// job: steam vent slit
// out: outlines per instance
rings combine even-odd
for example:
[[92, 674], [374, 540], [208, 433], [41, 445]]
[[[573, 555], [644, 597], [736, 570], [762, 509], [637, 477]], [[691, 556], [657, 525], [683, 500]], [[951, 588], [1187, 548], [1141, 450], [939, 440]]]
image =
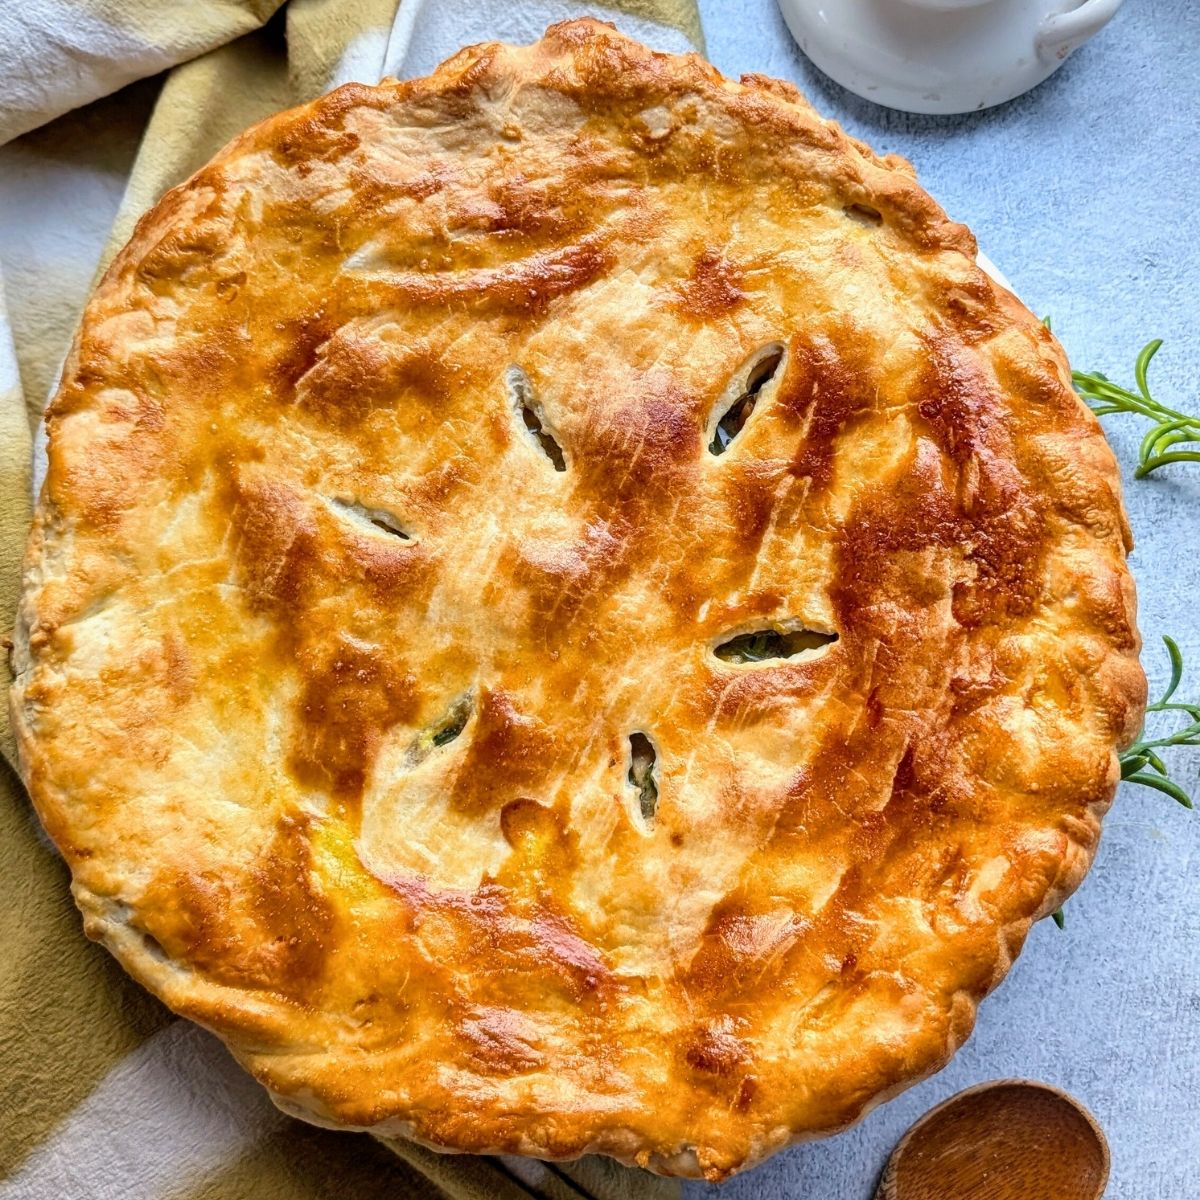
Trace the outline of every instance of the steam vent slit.
[[735, 382], [723, 395], [716, 408], [718, 416], [708, 450], [714, 455], [723, 454], [743, 430], [755, 408], [761, 391], [776, 377], [784, 355], [784, 346], [776, 341], [757, 350], [734, 378]]
[[453, 701], [439, 719], [419, 733], [407, 750], [405, 765], [410, 769], [415, 768], [428, 759], [436, 749], [450, 745], [462, 734], [471, 717], [473, 710], [473, 698], [469, 693]]
[[441, 722], [432, 729], [430, 739], [432, 746], [438, 747], [447, 745], [455, 740], [463, 731], [471, 715], [472, 707], [470, 697], [462, 697], [453, 704]]
[[340, 499], [334, 499], [327, 502], [345, 519], [359, 526], [363, 532], [386, 534], [403, 541], [411, 541], [411, 536], [405, 529], [399, 518], [387, 510], [363, 505], [357, 502]]
[[715, 647], [713, 653], [721, 660], [737, 664], [755, 663], [791, 658], [820, 650], [837, 640], [837, 634], [820, 632], [804, 628], [785, 630], [770, 628], [740, 634], [719, 643]]
[[658, 804], [658, 788], [656, 774], [656, 750], [647, 735], [639, 731], [629, 736], [630, 762], [627, 778], [629, 785], [636, 790], [642, 819], [647, 823], [653, 822]]
[[861, 224], [872, 226], [883, 225], [883, 216], [879, 210], [869, 205], [854, 203], [844, 207], [843, 211], [847, 217]]
[[561, 446], [548, 426], [541, 406], [535, 398], [532, 385], [526, 373], [519, 367], [511, 366], [506, 373], [506, 381], [512, 405], [523, 426], [552, 464], [556, 471], [562, 472], [566, 471], [566, 460]]

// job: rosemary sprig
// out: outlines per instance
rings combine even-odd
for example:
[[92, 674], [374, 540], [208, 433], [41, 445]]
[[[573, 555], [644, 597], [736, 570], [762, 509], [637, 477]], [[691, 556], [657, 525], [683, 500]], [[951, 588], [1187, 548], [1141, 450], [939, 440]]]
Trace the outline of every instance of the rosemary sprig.
[[1136, 740], [1120, 755], [1122, 780], [1148, 787], [1166, 794], [1188, 809], [1193, 807], [1192, 799], [1180, 784], [1170, 778], [1169, 771], [1157, 751], [1172, 746], [1200, 746], [1200, 703], [1186, 703], [1173, 699], [1183, 674], [1183, 658], [1178, 646], [1170, 636], [1163, 637], [1171, 661], [1171, 677], [1161, 699], [1147, 706], [1147, 714], [1161, 712], [1184, 713], [1189, 720], [1186, 724], [1162, 737], [1148, 738], [1145, 725]]
[[[1074, 388], [1098, 417], [1123, 412], [1134, 412], [1153, 422], [1140, 445], [1135, 478], [1143, 478], [1160, 467], [1179, 461], [1200, 461], [1200, 418], [1167, 407], [1152, 398], [1147, 379], [1149, 365], [1163, 343], [1159, 338], [1146, 343], [1137, 357], [1134, 371], [1137, 393], [1116, 385], [1101, 372], [1071, 371]], [[1147, 738], [1145, 724], [1134, 743], [1119, 756], [1122, 780], [1163, 792], [1188, 809], [1194, 808], [1190, 796], [1171, 776], [1158, 751], [1169, 746], [1200, 746], [1200, 704], [1189, 704], [1172, 700], [1183, 674], [1183, 657], [1173, 638], [1163, 636], [1171, 662], [1171, 677], [1163, 696], [1145, 709], [1147, 714], [1166, 711], [1186, 713], [1189, 723], [1162, 738]], [[1060, 930], [1066, 926], [1062, 908], [1050, 914]], [[1042, 319], [1047, 329], [1053, 328], [1049, 315]], [[1199, 446], [1195, 449], [1174, 449], [1189, 443]]]
[[1162, 339], [1154, 339], [1145, 345], [1137, 357], [1134, 370], [1137, 393], [1113, 383], [1104, 373], [1072, 371], [1072, 381], [1076, 390], [1097, 416], [1126, 412], [1139, 414], [1153, 423], [1140, 445], [1135, 477], [1143, 478], [1162, 466], [1181, 461], [1200, 462], [1200, 418], [1165, 406], [1152, 397], [1147, 380], [1148, 367], [1162, 344]]
[[[1173, 700], [1182, 678], [1184, 665], [1182, 654], [1176, 642], [1165, 634], [1163, 638], [1170, 660], [1172, 674], [1160, 700], [1146, 706], [1146, 714], [1162, 712], [1183, 713], [1188, 719], [1187, 723], [1161, 737], [1148, 737], [1145, 724], [1135, 740], [1119, 757], [1122, 780], [1163, 792], [1188, 809], [1193, 808], [1193, 801], [1183, 787], [1169, 775], [1169, 769], [1157, 751], [1174, 746], [1200, 746], [1200, 703], [1189, 703]], [[1066, 926], [1062, 908], [1050, 914], [1060, 931]]]

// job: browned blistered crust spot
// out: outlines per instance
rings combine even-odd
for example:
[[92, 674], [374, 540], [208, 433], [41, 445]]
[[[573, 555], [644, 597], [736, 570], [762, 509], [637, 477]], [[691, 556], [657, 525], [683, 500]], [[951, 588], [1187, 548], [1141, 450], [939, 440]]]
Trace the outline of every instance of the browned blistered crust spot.
[[727, 1016], [707, 1023], [694, 1030], [684, 1049], [684, 1057], [689, 1066], [698, 1072], [715, 1076], [728, 1076], [749, 1059], [749, 1049], [736, 1034], [734, 1022]]
[[[174, 1008], [218, 1030], [257, 1077], [298, 1112], [454, 1150], [570, 1156], [596, 1150], [671, 1173], [721, 1178], [789, 1142], [840, 1128], [953, 1053], [1030, 927], [1080, 883], [1145, 700], [1118, 474], [1095, 421], [1072, 393], [1063, 353], [1041, 323], [974, 266], [975, 242], [919, 189], [908, 163], [875, 154], [816, 115], [790, 85], [752, 75], [735, 84], [695, 57], [659, 56], [592, 20], [555, 25], [536, 46], [468, 48], [425, 80], [350, 87], [254, 127], [145, 217], [93, 297], [48, 417], [50, 467], [27, 558], [12, 700], [25, 777], [42, 820], [70, 863], [87, 927]], [[729, 453], [709, 454], [705, 430], [739, 367], [775, 343], [784, 353]], [[818, 653], [754, 664], [723, 662], [712, 649], [740, 632], [797, 625], [838, 635]], [[506, 383], [514, 366], [525, 376], [567, 468], [557, 472], [526, 427]], [[655, 748], [653, 821], [629, 777], [633, 733]]]
[[697, 257], [690, 276], [677, 290], [676, 304], [681, 312], [698, 320], [718, 317], [736, 308], [746, 296], [743, 290], [744, 273], [736, 263], [731, 261], [717, 248], [707, 248]]
[[[495, 957], [481, 991], [496, 998], [512, 1000], [524, 994], [532, 976], [541, 990], [540, 1004], [566, 998], [574, 1004], [603, 1003], [618, 983], [595, 947], [578, 933], [569, 920], [544, 901], [518, 902], [511, 892], [499, 884], [484, 884], [472, 893], [432, 892], [420, 878], [391, 881], [391, 888], [402, 904], [408, 929], [419, 934], [435, 923], [444, 928], [438, 935], [462, 955]], [[461, 963], [441, 961], [435, 964], [454, 988], [470, 987], [470, 980], [457, 978]]]
[[169, 631], [163, 639], [163, 650], [166, 684], [168, 690], [179, 704], [186, 704], [194, 693], [197, 685], [196, 671], [188, 651], [186, 642], [176, 631]]
[[437, 409], [451, 390], [451, 374], [436, 350], [425, 344], [398, 347], [350, 328], [342, 328], [328, 338], [294, 383], [296, 402], [306, 407], [337, 428], [361, 421], [375, 409], [391, 408], [415, 391], [425, 405]]
[[413, 673], [400, 671], [380, 647], [367, 647], [341, 637], [328, 649], [306, 651], [300, 663], [304, 681], [299, 703], [300, 734], [292, 756], [292, 768], [304, 783], [326, 790], [338, 797], [359, 796], [385, 733], [400, 721], [411, 719], [418, 710], [418, 683]]
[[532, 1071], [545, 1065], [545, 1057], [524, 1032], [519, 1014], [509, 1008], [481, 1008], [472, 1010], [458, 1025], [459, 1033], [469, 1048], [468, 1055], [484, 1075], [508, 1075]]
[[448, 273], [443, 277], [422, 272], [399, 272], [372, 280], [367, 287], [372, 301], [381, 307], [405, 305], [425, 306], [439, 311], [445, 307], [464, 308], [477, 313], [500, 312], [533, 316], [541, 314], [551, 302], [580, 288], [601, 276], [613, 263], [602, 239], [589, 237], [567, 246], [533, 254], [513, 265], [496, 268], [489, 267]]
[[583, 526], [576, 535], [564, 540], [531, 538], [518, 541], [504, 557], [503, 564], [514, 583], [528, 592], [532, 617], [542, 623], [547, 645], [557, 642], [581, 617], [585, 607], [601, 598], [605, 590], [616, 584], [629, 552], [627, 538], [628, 522], [598, 517]]
[[242, 885], [235, 889], [227, 876], [207, 871], [182, 870], [157, 874], [146, 890], [137, 926], [169, 957], [207, 973], [224, 984], [280, 993], [286, 998], [312, 1004], [319, 997], [327, 952], [336, 940], [333, 908], [312, 876], [307, 823], [302, 817], [280, 819], [273, 838], [247, 865]]
[[452, 806], [470, 811], [497, 809], [542, 783], [553, 770], [560, 751], [553, 730], [535, 716], [519, 711], [513, 697], [501, 691], [486, 689], [480, 694], [471, 743], [451, 789], [450, 800]]
[[787, 370], [780, 386], [778, 401], [781, 412], [803, 425], [804, 436], [788, 470], [795, 476], [808, 479], [815, 488], [825, 489], [830, 486], [833, 459], [838, 439], [847, 433], [856, 418], [864, 415], [874, 406], [879, 388], [879, 374], [868, 354], [855, 345], [854, 329], [838, 329], [836, 336], [818, 335], [814, 337], [800, 329], [790, 342]]

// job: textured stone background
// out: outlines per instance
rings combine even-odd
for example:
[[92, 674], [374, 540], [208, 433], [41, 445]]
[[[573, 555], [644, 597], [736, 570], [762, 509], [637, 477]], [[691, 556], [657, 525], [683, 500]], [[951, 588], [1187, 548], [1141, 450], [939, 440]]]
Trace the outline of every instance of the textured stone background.
[[[820, 75], [796, 49], [772, 0], [701, 0], [710, 57], [726, 73], [757, 71], [791, 80], [824, 112], [882, 152], [898, 152], [915, 163], [923, 183], [955, 219], [964, 220], [1034, 312], [1048, 314], [1077, 368], [1102, 371], [1129, 386], [1136, 351], [1153, 336], [1166, 343], [1150, 371], [1151, 392], [1174, 407], [1200, 408], [1200, 223], [1195, 192], [1200, 166], [1200, 6], [1192, 0], [1128, 0], [1112, 23], [1043, 86], [1000, 108], [967, 117], [925, 117], [895, 113], [859, 99]], [[975, 1035], [943, 1073], [886, 1105], [846, 1135], [791, 1150], [716, 1190], [691, 1184], [690, 1200], [869, 1200], [888, 1153], [907, 1126], [929, 1107], [969, 1084], [1006, 1076], [1033, 1077], [1065, 1087], [1090, 1106], [1107, 1132], [1113, 1153], [1112, 1200], [1183, 1200], [1196, 1195], [1200, 1150], [1200, 819], [1163, 796], [1127, 786], [1111, 811], [1095, 868], [1067, 908], [1065, 933], [1047, 921], [1034, 929], [1012, 974], [983, 1006]], [[1160, 634], [1176, 636], [1190, 666], [1182, 691], [1200, 699], [1200, 466], [1175, 466], [1139, 482], [1126, 471], [1126, 499], [1138, 545], [1132, 560], [1138, 581], [1145, 661], [1156, 696], [1167, 671]], [[1125, 467], [1134, 461], [1144, 426], [1137, 418], [1109, 417], [1105, 427]], [[1200, 756], [1188, 751], [1172, 758], [1177, 774], [1199, 791]]]

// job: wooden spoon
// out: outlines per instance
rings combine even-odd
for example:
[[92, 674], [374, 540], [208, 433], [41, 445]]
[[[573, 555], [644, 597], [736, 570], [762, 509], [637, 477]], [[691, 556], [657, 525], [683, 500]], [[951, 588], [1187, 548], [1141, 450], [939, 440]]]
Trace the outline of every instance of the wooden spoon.
[[999, 1080], [966, 1089], [929, 1111], [909, 1129], [889, 1158], [875, 1200], [1100, 1200], [1108, 1183], [1110, 1160], [1106, 1137], [1090, 1113], [1067, 1093], [1044, 1084], [1026, 1080]]

